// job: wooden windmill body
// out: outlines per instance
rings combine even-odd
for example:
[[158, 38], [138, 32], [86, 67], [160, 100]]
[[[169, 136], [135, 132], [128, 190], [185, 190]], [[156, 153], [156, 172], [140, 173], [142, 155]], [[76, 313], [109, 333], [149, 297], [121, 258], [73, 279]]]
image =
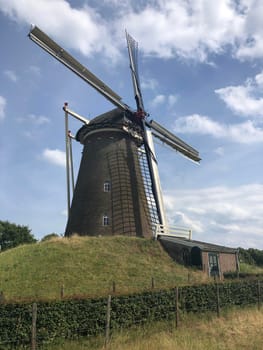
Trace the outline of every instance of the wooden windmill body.
[[76, 233], [83, 235], [110, 235], [151, 236], [151, 221], [138, 154], [138, 149], [142, 144], [142, 138], [140, 129], [136, 130], [132, 129], [133, 135], [126, 130], [130, 127], [124, 112], [116, 109], [92, 120], [89, 124], [82, 127], [76, 135], [76, 139], [84, 145], [78, 177], [74, 192], [66, 230], [66, 236]]

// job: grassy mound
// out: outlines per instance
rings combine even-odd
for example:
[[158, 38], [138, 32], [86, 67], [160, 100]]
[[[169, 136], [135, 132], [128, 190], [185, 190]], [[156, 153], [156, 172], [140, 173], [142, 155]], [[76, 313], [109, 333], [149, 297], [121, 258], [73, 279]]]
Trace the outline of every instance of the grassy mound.
[[76, 295], [102, 296], [112, 292], [113, 282], [116, 287], [116, 293], [130, 293], [150, 289], [153, 277], [155, 288], [163, 288], [188, 283], [190, 277], [190, 282], [203, 282], [206, 278], [202, 272], [191, 271], [175, 263], [164, 251], [158, 242], [146, 239], [119, 236], [117, 237], [81, 237], [75, 236], [70, 238], [58, 238], [36, 244], [20, 246], [0, 254], [0, 288], [6, 299], [37, 299], [41, 298], [50, 299], [59, 298], [63, 287], [65, 297]]

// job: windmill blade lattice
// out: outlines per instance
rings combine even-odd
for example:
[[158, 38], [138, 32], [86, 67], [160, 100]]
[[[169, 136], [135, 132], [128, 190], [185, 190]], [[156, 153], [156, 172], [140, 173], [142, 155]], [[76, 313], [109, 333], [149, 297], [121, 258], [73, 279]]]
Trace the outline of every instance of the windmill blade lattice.
[[101, 80], [98, 78], [84, 66], [80, 63], [64, 49], [60, 46], [47, 35], [36, 26], [33, 26], [29, 34], [29, 38], [39, 46], [59, 61], [76, 74], [100, 93], [107, 99], [117, 107], [126, 110], [130, 109], [128, 106], [121, 102], [121, 97], [110, 88]]
[[130, 66], [132, 78], [135, 97], [137, 108], [137, 113], [141, 112], [144, 117], [145, 113], [140, 84], [139, 76], [138, 71], [138, 43], [130, 36], [126, 30], [126, 37], [130, 62]]

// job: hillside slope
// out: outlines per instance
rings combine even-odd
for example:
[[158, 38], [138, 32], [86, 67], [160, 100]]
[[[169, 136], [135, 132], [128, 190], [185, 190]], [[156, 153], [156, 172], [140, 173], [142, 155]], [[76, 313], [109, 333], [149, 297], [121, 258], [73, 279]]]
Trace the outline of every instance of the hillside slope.
[[[28, 298], [32, 299], [45, 298], [51, 299], [60, 297], [61, 287], [64, 286], [64, 296], [81, 295], [90, 295], [99, 296], [109, 294], [115, 281], [117, 294], [144, 290], [151, 288], [152, 277], [156, 288], [170, 287], [181, 284], [188, 283], [189, 270], [173, 262], [160, 246], [159, 242], [146, 239], [126, 237], [75, 237], [68, 238], [59, 238], [35, 244], [22, 246], [0, 253], [0, 289], [7, 299], [21, 299]], [[190, 282], [200, 282], [207, 277], [201, 272], [190, 271]]]

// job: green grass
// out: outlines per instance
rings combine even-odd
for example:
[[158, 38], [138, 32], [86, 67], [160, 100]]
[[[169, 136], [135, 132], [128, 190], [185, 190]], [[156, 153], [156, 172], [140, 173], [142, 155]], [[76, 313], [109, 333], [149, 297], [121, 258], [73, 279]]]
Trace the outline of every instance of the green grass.
[[155, 288], [171, 287], [188, 283], [189, 273], [191, 282], [201, 282], [207, 279], [204, 273], [187, 269], [175, 263], [164, 251], [158, 242], [153, 240], [120, 236], [116, 237], [81, 237], [76, 236], [69, 238], [60, 238], [29, 245], [25, 245], [0, 253], [0, 288], [7, 300], [12, 299], [18, 300], [27, 298], [34, 299], [56, 299], [60, 297], [61, 286], [64, 285], [64, 296], [80, 295], [99, 296], [108, 294], [112, 289], [113, 280], [116, 283], [116, 293], [128, 293], [150, 289], [152, 278], [154, 278]]
[[258, 266], [245, 263], [240, 263], [240, 272], [247, 273], [257, 274], [258, 273], [263, 273], [263, 267], [260, 267]]
[[[186, 315], [176, 330], [174, 322], [161, 322], [147, 325], [143, 327], [136, 327], [114, 333], [107, 348], [109, 350], [174, 350], [178, 349], [183, 350], [202, 350], [206, 349], [215, 350], [227, 350], [246, 349], [261, 350], [263, 341], [262, 329], [263, 317], [263, 312], [253, 308], [249, 309], [233, 310], [225, 313], [222, 317], [218, 318], [213, 314], [193, 315]], [[43, 350], [82, 350], [86, 349], [93, 350], [105, 350], [103, 337], [96, 338], [84, 339], [77, 341], [62, 341], [57, 344], [49, 345]]]

